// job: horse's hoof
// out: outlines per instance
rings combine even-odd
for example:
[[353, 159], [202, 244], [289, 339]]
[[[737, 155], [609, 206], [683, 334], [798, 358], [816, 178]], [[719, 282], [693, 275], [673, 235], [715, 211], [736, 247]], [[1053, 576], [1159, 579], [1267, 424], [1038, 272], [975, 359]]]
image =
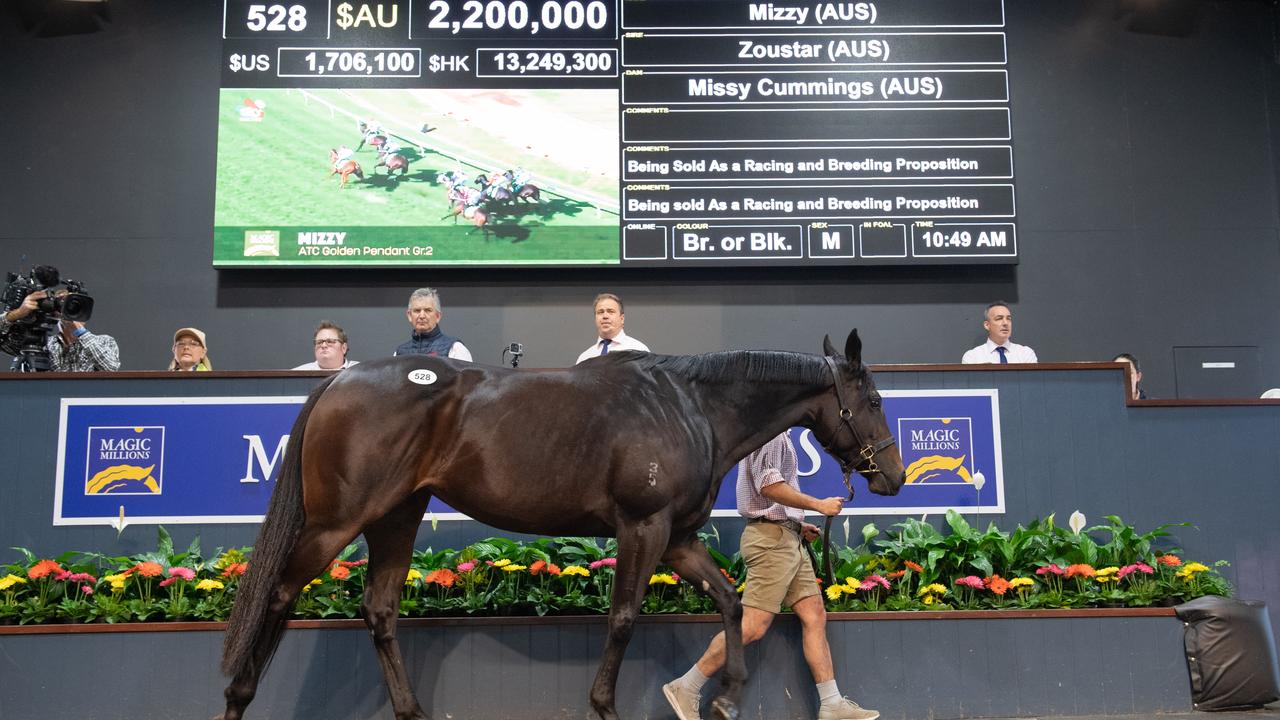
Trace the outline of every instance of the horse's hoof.
[[725, 697], [718, 697], [711, 703], [711, 717], [715, 720], [738, 720], [739, 715], [737, 707]]

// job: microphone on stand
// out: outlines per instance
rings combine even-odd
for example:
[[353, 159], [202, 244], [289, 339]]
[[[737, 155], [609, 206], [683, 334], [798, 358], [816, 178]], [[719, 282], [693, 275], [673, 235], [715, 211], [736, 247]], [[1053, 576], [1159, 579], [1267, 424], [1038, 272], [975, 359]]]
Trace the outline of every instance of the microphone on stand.
[[519, 362], [524, 353], [524, 346], [518, 342], [513, 342], [504, 347], [502, 352], [503, 360], [509, 353], [511, 366], [516, 369], [519, 365]]

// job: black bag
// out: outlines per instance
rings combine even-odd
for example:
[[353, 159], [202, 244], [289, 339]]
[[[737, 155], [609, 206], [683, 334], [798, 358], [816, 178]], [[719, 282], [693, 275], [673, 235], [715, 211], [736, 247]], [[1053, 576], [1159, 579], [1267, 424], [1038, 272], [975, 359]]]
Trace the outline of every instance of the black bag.
[[1194, 709], [1204, 711], [1252, 709], [1280, 699], [1280, 684], [1275, 643], [1265, 603], [1256, 601], [1238, 601], [1216, 596], [1205, 596], [1175, 607], [1176, 616], [1184, 622], [1184, 645], [1188, 666]]

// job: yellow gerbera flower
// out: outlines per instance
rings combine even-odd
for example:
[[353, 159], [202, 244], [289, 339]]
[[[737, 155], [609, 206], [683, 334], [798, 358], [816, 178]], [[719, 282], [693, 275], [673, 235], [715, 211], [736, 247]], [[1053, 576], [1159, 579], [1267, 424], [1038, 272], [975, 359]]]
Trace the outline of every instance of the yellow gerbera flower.
[[497, 561], [493, 563], [493, 567], [500, 568], [504, 568], [509, 565], [510, 565], [512, 561], [504, 558]]
[[562, 576], [575, 576], [590, 577], [590, 571], [584, 567], [575, 565], [564, 568], [561, 572]]
[[412, 585], [423, 578], [423, 574], [416, 568], [409, 568], [405, 582], [405, 585]]
[[933, 583], [920, 588], [917, 594], [920, 596], [931, 594], [941, 595], [946, 593], [947, 591], [946, 587], [937, 583]]
[[652, 574], [648, 585], [662, 584], [675, 585], [677, 582], [671, 574]]
[[[526, 570], [527, 568], [526, 566], [515, 564], [507, 564], [500, 567], [505, 572], [516, 572]], [[498, 566], [495, 562], [495, 567], [499, 567]]]
[[860, 585], [861, 581], [854, 577], [850, 576], [845, 579], [844, 585], [852, 591], [857, 591]]
[[225, 585], [220, 581], [206, 578], [199, 581], [196, 585], [196, 590], [205, 591], [220, 590], [225, 588]]
[[8, 590], [17, 584], [26, 584], [27, 580], [24, 578], [11, 573], [0, 579], [0, 590]]
[[1010, 587], [1015, 588], [1030, 587], [1035, 585], [1035, 581], [1029, 578], [1021, 577], [1014, 578], [1009, 581]]

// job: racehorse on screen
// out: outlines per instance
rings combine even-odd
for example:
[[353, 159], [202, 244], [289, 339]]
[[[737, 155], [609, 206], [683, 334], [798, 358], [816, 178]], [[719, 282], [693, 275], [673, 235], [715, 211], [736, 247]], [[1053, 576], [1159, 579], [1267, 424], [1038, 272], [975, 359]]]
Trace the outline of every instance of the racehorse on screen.
[[431, 357], [407, 356], [362, 363], [332, 376], [313, 391], [296, 420], [276, 488], [228, 624], [222, 668], [231, 677], [223, 720], [239, 720], [253, 697], [299, 591], [362, 532], [368, 545], [369, 563], [363, 607], [397, 720], [427, 719], [412, 691], [395, 635], [400, 599], [416, 534], [431, 495], [483, 523], [512, 531], [556, 535], [617, 536], [618, 554], [605, 649], [589, 698], [602, 720], [616, 720], [615, 691], [620, 664], [651, 575], [660, 559], [713, 599], [724, 618], [728, 657], [713, 717], [735, 719], [746, 672], [743, 656], [739, 597], [696, 534], [709, 517], [722, 478], [741, 459], [792, 425], [810, 428], [847, 473], [857, 469], [877, 494], [896, 494], [905, 472], [854, 330], [840, 356], [825, 338], [823, 356], [784, 352], [742, 351], [683, 357], [616, 351], [565, 370], [512, 370]]
[[341, 187], [346, 187], [350, 175], [354, 174], [358, 179], [363, 180], [364, 176], [362, 169], [356, 160], [347, 159], [338, 164], [338, 154], [336, 149], [330, 149], [331, 178], [334, 174], [340, 174], [341, 180]]

